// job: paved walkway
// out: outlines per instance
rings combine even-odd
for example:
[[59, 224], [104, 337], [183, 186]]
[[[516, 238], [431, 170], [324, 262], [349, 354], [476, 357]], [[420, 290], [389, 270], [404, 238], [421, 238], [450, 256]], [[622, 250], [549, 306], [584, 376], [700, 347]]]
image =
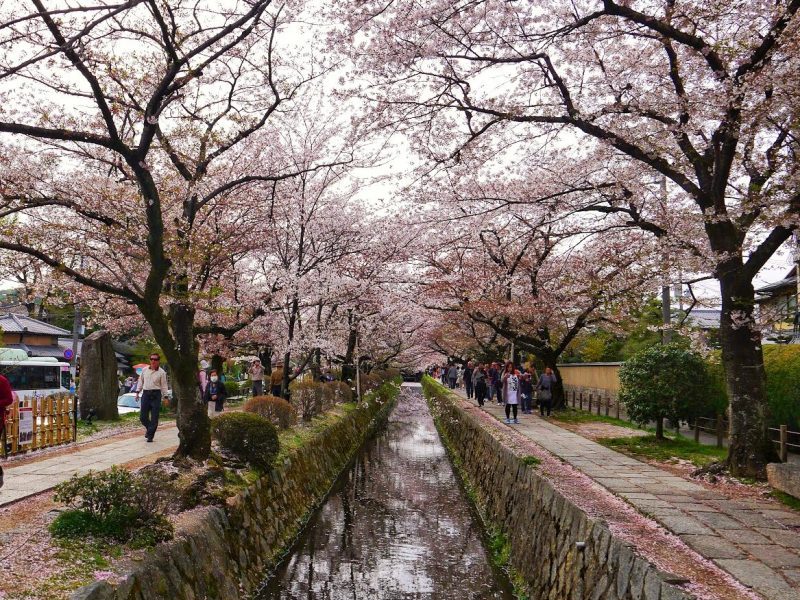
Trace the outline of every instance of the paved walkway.
[[68, 479], [75, 473], [82, 475], [90, 470], [101, 471], [136, 460], [159, 454], [178, 446], [178, 431], [175, 424], [160, 424], [153, 443], [147, 443], [143, 435], [125, 439], [110, 438], [106, 443], [70, 453], [56, 455], [18, 466], [10, 465], [4, 468], [5, 476], [4, 485], [0, 490], [0, 506], [43, 492]]
[[[800, 516], [788, 510], [780, 510], [774, 503], [754, 500], [734, 500], [685, 479], [612, 450], [534, 415], [520, 415], [520, 425], [509, 425], [585, 474], [679, 537], [690, 547], [769, 600], [800, 600]], [[505, 418], [503, 407], [488, 403], [484, 409], [500, 420]]]

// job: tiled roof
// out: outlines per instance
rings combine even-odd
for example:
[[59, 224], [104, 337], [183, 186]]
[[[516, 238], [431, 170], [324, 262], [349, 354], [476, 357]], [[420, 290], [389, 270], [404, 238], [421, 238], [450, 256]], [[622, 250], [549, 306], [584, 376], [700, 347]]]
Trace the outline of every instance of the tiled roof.
[[0, 314], [0, 327], [4, 333], [21, 333], [25, 332], [33, 334], [38, 334], [58, 336], [69, 335], [70, 332], [61, 328], [39, 321], [30, 317], [11, 313]]

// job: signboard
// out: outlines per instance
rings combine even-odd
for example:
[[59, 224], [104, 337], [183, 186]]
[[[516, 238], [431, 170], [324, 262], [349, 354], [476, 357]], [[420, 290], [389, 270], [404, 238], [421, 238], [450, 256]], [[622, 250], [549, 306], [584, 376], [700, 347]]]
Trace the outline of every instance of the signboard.
[[72, 349], [68, 348], [64, 349], [63, 354], [64, 359], [68, 360], [68, 361], [72, 359], [73, 357], [73, 353]]
[[19, 407], [19, 444], [21, 445], [33, 443], [33, 407]]

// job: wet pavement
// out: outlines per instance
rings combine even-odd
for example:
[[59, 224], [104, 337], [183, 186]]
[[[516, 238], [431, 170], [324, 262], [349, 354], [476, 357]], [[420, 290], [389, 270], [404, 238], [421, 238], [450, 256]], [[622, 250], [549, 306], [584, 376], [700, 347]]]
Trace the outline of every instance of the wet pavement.
[[269, 582], [255, 597], [260, 600], [281, 598], [326, 599], [497, 598], [512, 599], [511, 587], [505, 575], [491, 565], [479, 522], [460, 487], [418, 386], [404, 386], [397, 404], [385, 428], [366, 444], [350, 470], [340, 478], [325, 503], [315, 514], [290, 554]]

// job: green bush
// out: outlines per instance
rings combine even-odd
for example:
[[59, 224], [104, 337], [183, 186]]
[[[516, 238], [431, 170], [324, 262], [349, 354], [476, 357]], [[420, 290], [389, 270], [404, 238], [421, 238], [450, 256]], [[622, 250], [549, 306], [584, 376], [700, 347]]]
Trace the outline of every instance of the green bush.
[[87, 475], [81, 476], [74, 475], [71, 479], [56, 486], [54, 498], [70, 507], [56, 518], [49, 528], [52, 535], [59, 538], [101, 537], [119, 542], [127, 542], [136, 547], [145, 547], [171, 538], [173, 533], [172, 525], [163, 515], [169, 508], [177, 493], [168, 476], [161, 471], [151, 470], [134, 474], [113, 466], [109, 471], [95, 473], [90, 471]]
[[[766, 391], [771, 414], [770, 425], [776, 427], [782, 424], [788, 425], [791, 431], [800, 429], [800, 370], [800, 345], [767, 345], [763, 347], [764, 363], [767, 382]], [[728, 401], [724, 372], [719, 352], [713, 354], [707, 363], [709, 373], [714, 383], [710, 400], [713, 410], [708, 411], [710, 417], [715, 412], [723, 412], [727, 409]]]
[[270, 467], [279, 449], [279, 443], [276, 430], [272, 423], [265, 418], [256, 414], [245, 412], [224, 413], [212, 421], [212, 435], [219, 443], [221, 447], [254, 466], [264, 470]]
[[772, 421], [773, 425], [787, 424], [791, 430], [800, 430], [800, 373], [800, 345], [769, 345], [763, 347], [765, 367], [767, 379], [767, 394], [772, 415]]
[[708, 410], [708, 400], [713, 388], [705, 362], [698, 355], [674, 345], [658, 345], [646, 349], [624, 363], [619, 371], [620, 385], [619, 399], [626, 405], [631, 420], [642, 425], [656, 420], [657, 428], [656, 437], [663, 438], [662, 420], [666, 417], [673, 425], [699, 415]]
[[258, 415], [266, 419], [276, 426], [282, 429], [286, 429], [293, 426], [296, 422], [297, 418], [297, 414], [294, 408], [284, 399], [269, 395], [251, 397], [244, 405], [243, 410], [246, 412]]
[[92, 471], [83, 476], [73, 475], [72, 478], [56, 486], [54, 498], [57, 501], [101, 519], [110, 514], [112, 510], [127, 505], [130, 501], [136, 485], [135, 477], [127, 470], [114, 466], [109, 470], [96, 473]]
[[224, 384], [226, 391], [228, 399], [229, 398], [241, 395], [241, 391], [240, 382], [232, 378], [226, 378]]

